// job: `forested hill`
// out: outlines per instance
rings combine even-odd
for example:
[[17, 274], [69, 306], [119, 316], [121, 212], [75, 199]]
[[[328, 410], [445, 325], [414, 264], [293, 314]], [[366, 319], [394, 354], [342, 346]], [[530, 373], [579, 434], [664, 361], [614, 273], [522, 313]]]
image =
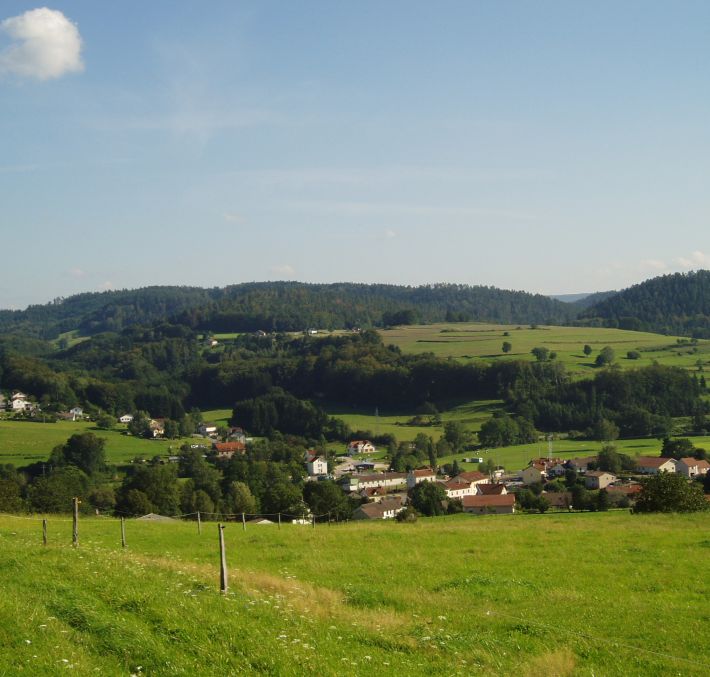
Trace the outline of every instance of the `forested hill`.
[[594, 305], [581, 313], [580, 320], [586, 323], [635, 330], [640, 330], [671, 334], [690, 335], [700, 338], [710, 338], [710, 271], [700, 270], [695, 272], [671, 274], [651, 279], [622, 291]]
[[73, 329], [87, 336], [107, 331], [117, 332], [136, 324], [146, 324], [168, 320], [194, 329], [220, 332], [265, 330], [296, 331], [311, 327], [331, 329], [445, 321], [484, 321], [527, 324], [534, 323], [561, 324], [574, 319], [575, 309], [569, 304], [526, 292], [501, 290], [494, 287], [441, 284], [415, 287], [377, 284], [310, 284], [294, 282], [258, 282], [208, 289], [189, 287], [148, 287], [143, 289], [81, 294], [47, 304], [32, 306], [23, 311], [0, 311], [0, 333], [12, 333], [49, 339]]
[[582, 298], [569, 302], [576, 310], [578, 312], [580, 312], [594, 306], [618, 293], [617, 291], [605, 291], [603, 292], [598, 292], [587, 295]]

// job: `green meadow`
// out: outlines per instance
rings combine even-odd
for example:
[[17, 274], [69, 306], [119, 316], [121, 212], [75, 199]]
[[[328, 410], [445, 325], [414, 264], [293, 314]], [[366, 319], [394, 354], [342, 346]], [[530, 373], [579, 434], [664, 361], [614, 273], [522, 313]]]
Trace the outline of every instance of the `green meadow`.
[[185, 442], [195, 442], [195, 440], [151, 440], [133, 437], [125, 434], [125, 426], [117, 425], [113, 430], [99, 430], [93, 423], [81, 421], [62, 421], [54, 423], [41, 423], [6, 420], [0, 419], [0, 463], [11, 463], [17, 467], [46, 460], [55, 446], [64, 443], [73, 434], [91, 432], [106, 440], [106, 456], [109, 463], [124, 464], [138, 455], [148, 459], [156, 455], [164, 455], [176, 450]]
[[[649, 333], [603, 328], [540, 326], [534, 329], [525, 326], [478, 323], [455, 323], [408, 326], [379, 331], [385, 343], [399, 346], [404, 352], [415, 353], [430, 352], [440, 357], [451, 357], [462, 361], [473, 360], [534, 360], [531, 350], [536, 347], [545, 347], [557, 353], [557, 360], [563, 363], [568, 370], [578, 376], [592, 376], [595, 371], [594, 360], [599, 351], [608, 345], [616, 352], [616, 363], [624, 369], [648, 365], [655, 361], [661, 364], [697, 370], [699, 359], [703, 366], [710, 365], [710, 340], [699, 340], [697, 345], [677, 344], [677, 337]], [[511, 352], [504, 354], [501, 347], [505, 340], [512, 345]], [[626, 358], [629, 351], [638, 351], [641, 357], [635, 360]], [[584, 355], [583, 348], [586, 343], [594, 349], [589, 357]]]
[[71, 548], [71, 522], [49, 517], [49, 546], [42, 547], [40, 520], [0, 516], [0, 569], [3, 573], [3, 594], [0, 600], [0, 674], [221, 675], [231, 674], [410, 675], [706, 675], [710, 671], [709, 606], [710, 515], [633, 515], [625, 512], [433, 518], [405, 525], [390, 522], [284, 527], [228, 524], [225, 530], [230, 588], [228, 595], [218, 593], [217, 525], [207, 522], [200, 537], [194, 523], [126, 522], [128, 548], [122, 551], [117, 520], [81, 519], [79, 548]]

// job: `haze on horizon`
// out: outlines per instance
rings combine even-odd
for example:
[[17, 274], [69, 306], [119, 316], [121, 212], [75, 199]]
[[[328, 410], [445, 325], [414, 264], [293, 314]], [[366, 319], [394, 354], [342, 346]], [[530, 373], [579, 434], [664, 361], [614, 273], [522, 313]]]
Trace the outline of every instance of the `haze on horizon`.
[[480, 2], [421, 2], [293, 3], [216, 0], [205, 6], [184, 0], [100, 4], [87, 0], [57, 0], [48, 4], [6, 0], [0, 9], [0, 262], [0, 308], [20, 307], [83, 291], [165, 284], [217, 286], [252, 280], [348, 281], [411, 284], [454, 282], [558, 294], [619, 289], [661, 273], [710, 267], [710, 171], [709, 3], [705, 2]]

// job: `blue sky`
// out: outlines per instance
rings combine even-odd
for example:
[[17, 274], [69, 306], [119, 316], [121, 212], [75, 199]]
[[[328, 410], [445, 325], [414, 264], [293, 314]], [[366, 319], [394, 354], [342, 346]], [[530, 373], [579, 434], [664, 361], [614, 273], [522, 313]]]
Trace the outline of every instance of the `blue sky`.
[[555, 293], [616, 289], [665, 272], [710, 267], [710, 2], [413, 2], [267, 2], [157, 0], [98, 3], [93, 0], [59, 1], [47, 5], [55, 14], [36, 13], [37, 3], [3, 0], [0, 11], [0, 307], [19, 307], [82, 291], [161, 284], [222, 285], [250, 280], [371, 281], [412, 284], [446, 281]]

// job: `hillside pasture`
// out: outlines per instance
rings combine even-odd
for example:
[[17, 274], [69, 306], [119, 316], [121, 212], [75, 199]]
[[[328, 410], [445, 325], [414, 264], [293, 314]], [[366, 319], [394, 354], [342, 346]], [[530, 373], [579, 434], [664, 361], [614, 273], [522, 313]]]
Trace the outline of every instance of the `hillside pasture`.
[[[648, 333], [605, 328], [541, 326], [534, 329], [528, 326], [485, 324], [481, 323], [452, 323], [442, 324], [404, 326], [380, 331], [384, 343], [398, 346], [403, 352], [416, 354], [430, 352], [439, 357], [470, 361], [518, 360], [535, 361], [531, 352], [534, 347], [544, 347], [557, 353], [557, 361], [562, 362], [569, 371], [578, 376], [592, 376], [596, 370], [594, 360], [602, 348], [609, 345], [616, 353], [616, 364], [623, 368], [646, 366], [655, 362], [670, 366], [677, 366], [696, 371], [710, 366], [710, 340], [699, 340], [696, 345], [688, 343], [677, 344], [677, 337]], [[504, 341], [511, 343], [512, 350], [506, 354], [501, 350]], [[628, 351], [639, 351], [639, 359], [627, 359]], [[584, 355], [583, 348], [586, 343], [594, 350], [589, 357]]]
[[156, 455], [164, 455], [177, 450], [184, 443], [195, 443], [195, 439], [171, 440], [153, 440], [134, 437], [126, 434], [126, 427], [119, 424], [112, 430], [97, 429], [94, 423], [82, 421], [59, 421], [55, 423], [41, 423], [7, 420], [0, 420], [0, 463], [10, 463], [18, 467], [41, 461], [46, 461], [54, 447], [65, 442], [71, 435], [90, 432], [106, 440], [105, 446], [107, 462], [113, 464], [124, 464], [138, 456], [149, 459]]
[[708, 621], [710, 524], [707, 515], [631, 515], [626, 512], [435, 518], [404, 525], [387, 522], [311, 527], [228, 525], [225, 531], [231, 590], [225, 596], [218, 593], [217, 525], [205, 523], [200, 537], [194, 523], [127, 521], [128, 549], [121, 550], [117, 520], [81, 519], [79, 548], [71, 549], [71, 522], [49, 517], [49, 546], [41, 546], [41, 521], [0, 516], [0, 567], [3, 572], [3, 597], [0, 606], [0, 674], [136, 674], [403, 675], [644, 675], [706, 675], [710, 669], [710, 646], [705, 640]]

